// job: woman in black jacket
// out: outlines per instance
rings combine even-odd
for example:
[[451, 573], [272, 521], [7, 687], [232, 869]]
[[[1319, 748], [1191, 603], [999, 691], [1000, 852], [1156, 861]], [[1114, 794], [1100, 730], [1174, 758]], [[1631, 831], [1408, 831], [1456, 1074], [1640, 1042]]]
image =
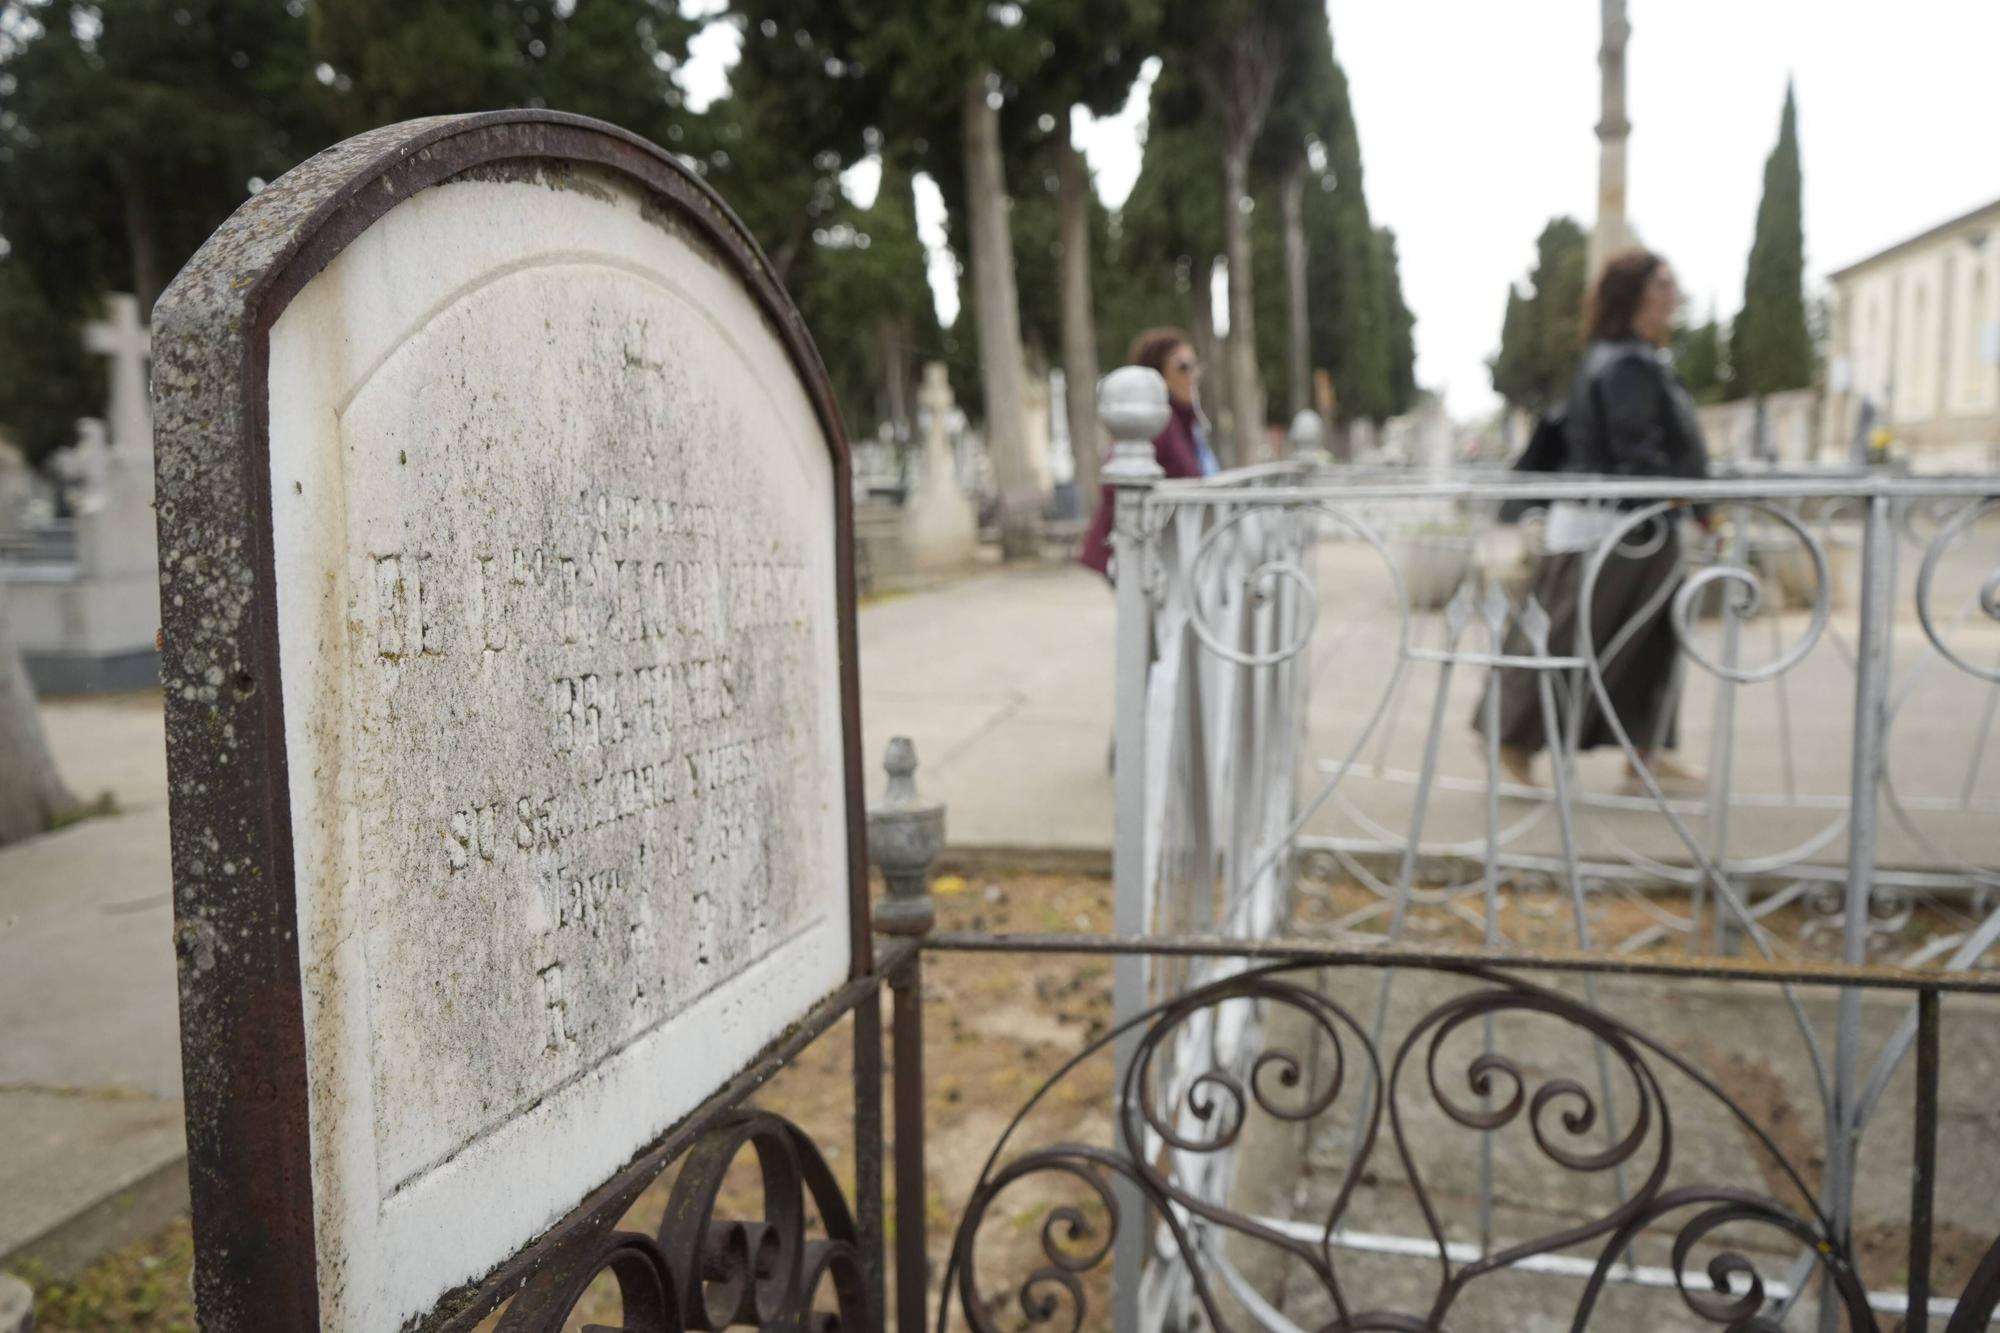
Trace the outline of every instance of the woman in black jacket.
[[[1692, 400], [1662, 354], [1680, 298], [1672, 270], [1658, 255], [1636, 249], [1608, 260], [1593, 291], [1586, 325], [1588, 340], [1571, 390], [1564, 429], [1564, 473], [1631, 477], [1706, 477], [1707, 458]], [[1598, 574], [1591, 606], [1592, 645], [1617, 719], [1648, 768], [1661, 780], [1695, 783], [1702, 775], [1675, 757], [1679, 654], [1671, 618], [1672, 589], [1681, 581], [1681, 543], [1671, 515], [1664, 515], [1627, 534], [1610, 552]], [[1576, 652], [1583, 577], [1593, 553], [1626, 517], [1619, 506], [1559, 500], [1550, 507], [1530, 595], [1550, 617], [1548, 654], [1562, 657]], [[1510, 777], [1532, 785], [1534, 755], [1548, 743], [1536, 671], [1499, 668], [1502, 763]], [[1586, 674], [1579, 673], [1578, 750], [1618, 744]], [[1532, 656], [1533, 648], [1517, 625], [1505, 646], [1509, 655]], [[1566, 691], [1555, 690], [1559, 726], [1567, 726]], [[1615, 656], [1606, 654], [1623, 637]]]

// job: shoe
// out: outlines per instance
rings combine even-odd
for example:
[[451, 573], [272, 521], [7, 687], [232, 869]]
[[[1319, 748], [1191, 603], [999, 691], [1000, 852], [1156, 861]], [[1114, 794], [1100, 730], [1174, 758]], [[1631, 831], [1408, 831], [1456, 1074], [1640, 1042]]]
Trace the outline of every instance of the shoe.
[[[1709, 779], [1707, 773], [1698, 767], [1680, 760], [1669, 751], [1656, 751], [1642, 757], [1654, 779], [1663, 790], [1678, 788], [1683, 790], [1704, 787]], [[1635, 794], [1646, 794], [1645, 786], [1636, 769], [1628, 765], [1625, 786]]]
[[1517, 746], [1500, 746], [1499, 759], [1501, 769], [1515, 784], [1532, 787], [1536, 785], [1533, 770], [1535, 752]]

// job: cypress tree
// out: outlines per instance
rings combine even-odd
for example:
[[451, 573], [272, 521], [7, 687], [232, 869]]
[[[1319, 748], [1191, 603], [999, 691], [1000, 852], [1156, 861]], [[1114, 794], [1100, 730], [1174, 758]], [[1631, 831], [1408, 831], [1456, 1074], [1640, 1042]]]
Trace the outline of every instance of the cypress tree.
[[1498, 353], [1489, 363], [1494, 389], [1512, 405], [1537, 413], [1562, 400], [1569, 392], [1580, 355], [1588, 235], [1575, 220], [1559, 216], [1548, 223], [1537, 239], [1537, 262], [1530, 275], [1528, 294], [1510, 284]]
[[1763, 193], [1746, 274], [1744, 306], [1734, 325], [1730, 351], [1734, 386], [1739, 392], [1754, 396], [1809, 386], [1813, 376], [1813, 351], [1803, 299], [1803, 236], [1801, 202], [1801, 175], [1794, 93], [1788, 82], [1778, 142], [1766, 162]]

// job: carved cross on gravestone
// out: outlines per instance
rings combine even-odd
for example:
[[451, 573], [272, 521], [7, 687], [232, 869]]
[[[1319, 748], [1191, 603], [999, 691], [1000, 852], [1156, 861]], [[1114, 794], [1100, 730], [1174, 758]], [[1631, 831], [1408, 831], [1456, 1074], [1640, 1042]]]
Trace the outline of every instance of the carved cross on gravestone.
[[83, 338], [86, 349], [110, 360], [110, 426], [112, 447], [144, 454], [149, 469], [153, 446], [148, 391], [147, 365], [152, 351], [149, 331], [139, 317], [139, 303], [132, 294], [114, 293], [105, 298], [108, 318], [84, 325]]
[[924, 459], [926, 466], [935, 466], [939, 458], [950, 460], [950, 419], [955, 406], [955, 399], [950, 386], [947, 368], [943, 363], [931, 362], [926, 365], [917, 401], [925, 414]]

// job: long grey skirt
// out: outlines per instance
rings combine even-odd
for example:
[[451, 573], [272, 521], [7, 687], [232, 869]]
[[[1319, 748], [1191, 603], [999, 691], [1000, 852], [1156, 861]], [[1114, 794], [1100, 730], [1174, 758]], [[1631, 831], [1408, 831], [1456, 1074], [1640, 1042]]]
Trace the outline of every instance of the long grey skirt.
[[[1592, 639], [1615, 716], [1638, 749], [1675, 748], [1680, 656], [1671, 619], [1671, 600], [1681, 581], [1681, 549], [1677, 534], [1670, 529], [1656, 551], [1634, 556], [1615, 549], [1606, 561], [1595, 584], [1591, 617]], [[1582, 655], [1577, 641], [1583, 583], [1589, 552], [1547, 554], [1538, 561], [1529, 594], [1550, 617], [1549, 656]], [[1500, 688], [1500, 743], [1532, 752], [1548, 747], [1548, 738], [1537, 676], [1550, 673], [1501, 666], [1490, 675], [1487, 689]], [[1556, 727], [1568, 728], [1572, 699], [1580, 694], [1579, 750], [1619, 745], [1586, 669], [1557, 671], [1551, 675]], [[1535, 651], [1517, 622], [1504, 641], [1507, 656], [1533, 656]], [[1474, 716], [1474, 728], [1484, 732], [1484, 700]], [[1643, 614], [1644, 619], [1625, 637], [1625, 628]], [[1623, 637], [1613, 656], [1604, 657]]]

